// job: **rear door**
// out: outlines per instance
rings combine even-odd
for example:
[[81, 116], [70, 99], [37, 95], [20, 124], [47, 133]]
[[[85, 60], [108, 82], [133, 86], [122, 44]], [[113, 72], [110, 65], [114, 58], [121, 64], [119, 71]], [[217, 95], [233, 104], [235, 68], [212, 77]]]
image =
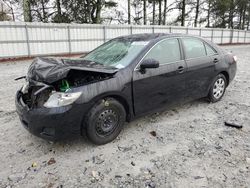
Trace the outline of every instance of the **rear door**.
[[[220, 59], [213, 58], [211, 55], [212, 51], [211, 46], [209, 49], [209, 45], [197, 38], [192, 37], [188, 38], [189, 37], [185, 38], [182, 38], [182, 44], [184, 51], [185, 56], [185, 60], [187, 64], [186, 91], [186, 95], [185, 97], [187, 101], [199, 98], [204, 97], [207, 95], [207, 91], [210, 84], [215, 75], [215, 65], [219, 60]], [[209, 51], [210, 55], [208, 55], [208, 50], [211, 50]]]
[[176, 38], [169, 39], [164, 39], [156, 44], [154, 47], [152, 47], [141, 61], [141, 62], [145, 59], [154, 59], [160, 62], [160, 68], [150, 69], [146, 69], [145, 73], [141, 73], [139, 63], [133, 74], [133, 87], [134, 107], [136, 115], [142, 114], [155, 109], [162, 108], [167, 106], [171, 106], [175, 104], [180, 102], [183, 98], [185, 91], [185, 80], [186, 64], [181, 55], [179, 40]]

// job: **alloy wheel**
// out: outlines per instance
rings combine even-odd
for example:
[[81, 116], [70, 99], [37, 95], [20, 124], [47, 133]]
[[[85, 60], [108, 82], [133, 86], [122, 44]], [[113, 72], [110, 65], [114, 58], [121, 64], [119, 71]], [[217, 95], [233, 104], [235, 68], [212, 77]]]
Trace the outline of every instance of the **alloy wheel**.
[[225, 89], [225, 82], [223, 78], [219, 78], [219, 80], [218, 78], [214, 84], [213, 89], [213, 94], [214, 98], [218, 99], [221, 98], [224, 93]]

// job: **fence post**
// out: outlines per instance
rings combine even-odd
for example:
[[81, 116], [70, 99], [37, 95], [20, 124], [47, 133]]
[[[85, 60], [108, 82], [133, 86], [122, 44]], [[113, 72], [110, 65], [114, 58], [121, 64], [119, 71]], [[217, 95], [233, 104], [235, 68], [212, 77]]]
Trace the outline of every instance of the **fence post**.
[[130, 29], [130, 33], [132, 36], [133, 32], [133, 28], [131, 24]]
[[224, 29], [222, 29], [221, 38], [221, 44], [223, 44], [224, 33]]
[[211, 33], [212, 31], [211, 36], [211, 40], [213, 43], [214, 35], [214, 29], [212, 27]]
[[70, 29], [70, 27], [68, 24], [67, 28], [68, 38], [68, 46], [69, 54], [73, 53], [72, 52], [71, 41]]
[[103, 26], [103, 40], [105, 44], [106, 41], [106, 26]]
[[239, 31], [238, 29], [238, 34], [237, 43], [239, 43]]
[[186, 27], [186, 34], [188, 34], [188, 27]]
[[245, 29], [244, 39], [244, 43], [246, 43], [246, 37], [247, 31]]
[[155, 29], [153, 24], [152, 29], [152, 33], [155, 33]]
[[202, 31], [200, 27], [199, 31], [199, 35], [201, 38], [201, 33]]
[[172, 32], [172, 27], [170, 25], [169, 30], [171, 34]]
[[28, 30], [28, 26], [26, 23], [25, 26], [26, 40], [27, 45], [28, 57], [32, 56], [31, 55], [30, 46], [29, 35]]
[[234, 36], [233, 35], [234, 31], [235, 30], [231, 29], [230, 42], [231, 45], [233, 42], [233, 38]]

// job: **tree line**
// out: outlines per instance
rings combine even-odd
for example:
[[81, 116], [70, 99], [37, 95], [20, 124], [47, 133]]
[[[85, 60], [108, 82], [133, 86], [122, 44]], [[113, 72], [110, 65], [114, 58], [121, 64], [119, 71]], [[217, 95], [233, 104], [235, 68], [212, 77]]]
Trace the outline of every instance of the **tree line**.
[[[3, 3], [10, 7], [11, 13], [9, 13], [11, 17], [15, 18], [13, 6], [17, 6], [21, 7], [21, 11], [25, 22], [37, 21], [41, 22], [68, 23], [114, 23], [127, 24], [150, 25], [175, 25], [199, 27], [200, 26], [225, 28], [246, 29], [250, 29], [250, 0], [177, 0], [173, 1], [169, 0], [21, 0], [2, 0]], [[6, 20], [7, 13], [0, 9], [0, 20]], [[123, 10], [118, 10], [119, 3], [123, 8]]]

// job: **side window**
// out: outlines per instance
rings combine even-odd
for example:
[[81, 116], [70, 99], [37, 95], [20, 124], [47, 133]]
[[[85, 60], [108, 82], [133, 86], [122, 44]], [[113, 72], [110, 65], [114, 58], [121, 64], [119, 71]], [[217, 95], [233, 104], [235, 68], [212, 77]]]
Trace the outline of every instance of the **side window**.
[[204, 43], [206, 48], [207, 55], [210, 56], [218, 54], [217, 53], [213, 48], [208, 45], [209, 44]]
[[182, 40], [185, 51], [185, 54], [187, 59], [192, 58], [196, 58], [206, 56], [206, 53], [204, 45], [202, 41], [198, 39], [194, 38], [183, 38]]
[[181, 57], [179, 44], [178, 39], [167, 39], [165, 40], [164, 40], [155, 45], [149, 52], [144, 59], [154, 59], [158, 61], [159, 61], [160, 64], [164, 64], [173, 62], [181, 60]]

